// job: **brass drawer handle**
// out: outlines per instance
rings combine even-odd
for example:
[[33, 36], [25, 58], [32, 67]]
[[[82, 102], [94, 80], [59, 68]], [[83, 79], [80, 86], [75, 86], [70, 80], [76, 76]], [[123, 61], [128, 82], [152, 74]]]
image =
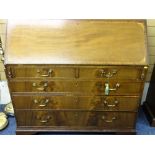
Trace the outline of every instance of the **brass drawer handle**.
[[116, 121], [116, 117], [112, 117], [111, 119], [106, 119], [105, 116], [103, 116], [101, 117], [103, 121], [107, 123], [112, 123], [115, 119]]
[[46, 107], [49, 102], [49, 99], [45, 99], [44, 101], [44, 99], [39, 101], [36, 99], [34, 99], [34, 103], [37, 104], [38, 104], [39, 107]]
[[52, 117], [51, 116], [47, 116], [47, 118], [46, 119], [40, 118], [39, 122], [40, 120], [40, 123], [48, 123], [51, 118], [52, 120]]
[[[40, 74], [41, 77], [50, 77], [52, 72], [54, 71], [51, 69], [50, 68], [47, 72], [47, 74]], [[37, 70], [37, 73], [40, 73], [40, 70]]]
[[118, 70], [114, 69], [111, 71], [107, 71], [107, 72], [103, 69], [101, 69], [100, 72], [101, 77], [111, 78], [112, 77], [116, 74], [117, 74], [117, 71]]
[[[44, 91], [47, 86], [48, 88], [48, 86], [47, 82], [43, 83], [43, 86], [38, 87], [40, 86], [36, 86], [38, 85], [34, 82], [32, 85], [33, 87], [37, 87], [35, 88], [40, 91]], [[40, 85], [41, 85], [41, 84], [40, 83]]]
[[47, 123], [49, 121], [47, 120], [40, 120], [40, 123]]
[[108, 107], [114, 107], [118, 106], [118, 103], [120, 103], [116, 100], [115, 99], [114, 104], [109, 104], [105, 99], [104, 101], [104, 105]]
[[105, 83], [105, 95], [109, 95], [110, 91], [117, 91], [120, 86], [120, 84], [118, 82], [115, 86], [115, 88], [110, 88], [109, 83]]

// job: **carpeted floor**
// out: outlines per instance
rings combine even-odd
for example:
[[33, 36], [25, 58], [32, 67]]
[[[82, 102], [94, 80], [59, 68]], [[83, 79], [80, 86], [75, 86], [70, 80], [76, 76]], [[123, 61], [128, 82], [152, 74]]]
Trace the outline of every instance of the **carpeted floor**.
[[[16, 125], [15, 118], [13, 117], [8, 117], [9, 123], [8, 125], [4, 130], [0, 131], [0, 135], [15, 135]], [[4, 105], [1, 105], [0, 103], [0, 112], [4, 111], [3, 110]]]
[[[137, 131], [137, 135], [155, 135], [155, 127], [150, 127], [148, 122], [146, 118], [142, 109], [140, 109], [139, 113], [136, 127]], [[9, 123], [6, 129], [2, 130], [1, 132], [0, 130], [0, 135], [15, 135], [16, 124], [15, 119], [14, 117], [9, 117]], [[2, 111], [2, 106], [0, 106], [0, 111]]]

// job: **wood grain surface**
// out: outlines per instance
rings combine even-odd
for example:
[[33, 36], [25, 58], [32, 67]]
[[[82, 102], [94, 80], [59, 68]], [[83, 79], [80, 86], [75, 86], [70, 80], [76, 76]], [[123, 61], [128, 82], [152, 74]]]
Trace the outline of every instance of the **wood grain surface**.
[[131, 65], [147, 65], [147, 56], [145, 32], [144, 24], [142, 21], [128, 20], [127, 21], [111, 20], [56, 20], [18, 21], [10, 21], [10, 19], [8, 23], [7, 38], [7, 47], [5, 55], [5, 63], [8, 64], [105, 64], [110, 65], [115, 64], [124, 65], [122, 64]]

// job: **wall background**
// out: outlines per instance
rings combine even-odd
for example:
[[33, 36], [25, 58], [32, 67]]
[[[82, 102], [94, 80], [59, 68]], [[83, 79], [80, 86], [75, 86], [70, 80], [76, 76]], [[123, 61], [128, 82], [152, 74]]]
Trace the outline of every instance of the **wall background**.
[[[149, 61], [150, 65], [147, 76], [143, 95], [142, 100], [142, 104], [144, 100], [145, 102], [146, 94], [147, 96], [147, 91], [149, 86], [149, 82], [152, 74], [153, 68], [154, 63], [155, 65], [155, 19], [148, 19], [147, 21], [147, 25], [148, 43]], [[0, 60], [0, 104], [6, 104], [10, 101], [10, 97], [8, 88], [6, 78], [4, 71], [4, 66]], [[5, 19], [0, 19], [0, 36], [2, 41], [2, 45], [5, 52], [6, 35], [7, 25], [7, 20]], [[1, 55], [0, 58], [1, 60]]]
[[148, 41], [148, 45], [149, 59], [150, 67], [149, 65], [149, 70], [147, 76], [147, 82], [149, 82], [152, 74], [153, 68], [154, 63], [155, 65], [155, 19], [151, 19], [153, 20], [147, 20], [147, 29]]

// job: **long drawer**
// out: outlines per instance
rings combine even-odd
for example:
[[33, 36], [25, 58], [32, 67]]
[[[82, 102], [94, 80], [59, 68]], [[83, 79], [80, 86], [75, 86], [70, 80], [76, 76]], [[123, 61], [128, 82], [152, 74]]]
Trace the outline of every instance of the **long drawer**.
[[106, 111], [137, 111], [139, 104], [140, 99], [137, 95], [137, 97], [123, 96], [107, 96], [109, 97], [103, 96], [104, 97], [96, 96], [56, 96], [40, 95], [26, 96], [12, 95], [12, 100], [14, 104], [14, 108], [17, 109], [54, 109], [58, 110], [63, 109], [63, 110], [72, 109], [91, 110]]
[[130, 66], [105, 66], [73, 66], [49, 65], [13, 65], [11, 66], [7, 66], [7, 74], [9, 79], [12, 78], [18, 79], [33, 78], [45, 78], [50, 79], [65, 78], [69, 79], [68, 78], [74, 79], [72, 78], [91, 79], [96, 79], [94, 78], [104, 79], [108, 78], [108, 77], [112, 79], [122, 79], [135, 80], [137, 81], [142, 80], [141, 77], [141, 75], [143, 71], [143, 67], [135, 66], [134, 67]]
[[25, 111], [19, 110], [21, 111], [16, 111], [16, 115], [17, 125], [20, 126], [27, 126], [46, 127], [54, 126], [61, 127], [59, 126], [82, 127], [92, 127], [100, 129], [113, 129], [130, 128], [134, 128], [135, 124], [136, 117], [136, 113], [126, 112], [95, 112], [97, 111], [92, 112], [84, 111], [85, 112], [79, 111], [31, 111]]
[[[114, 81], [110, 82], [102, 81], [61, 81], [39, 81], [35, 80], [37, 81], [10, 81], [9, 84], [11, 92], [50, 92], [65, 93], [69, 92], [76, 93], [95, 94], [106, 95], [106, 88], [109, 87], [109, 89], [113, 89], [109, 91], [109, 95], [138, 95], [140, 94], [142, 90], [142, 86], [143, 86], [141, 82], [135, 83], [137, 82], [131, 82], [133, 83]], [[108, 86], [105, 85], [108, 84]]]

